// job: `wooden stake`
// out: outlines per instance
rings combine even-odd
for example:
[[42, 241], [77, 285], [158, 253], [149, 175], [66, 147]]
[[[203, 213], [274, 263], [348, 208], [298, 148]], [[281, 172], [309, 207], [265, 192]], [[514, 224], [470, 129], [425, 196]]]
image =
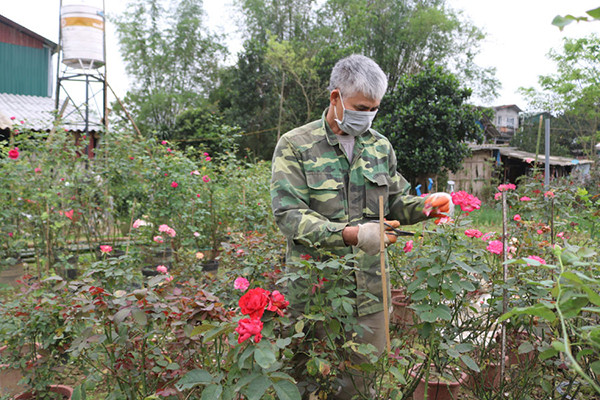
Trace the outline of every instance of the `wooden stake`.
[[[503, 283], [506, 284], [508, 277], [508, 268], [506, 263], [508, 259], [507, 215], [507, 204], [506, 191], [502, 191], [502, 216], [503, 236], [502, 234], [503, 242]], [[506, 321], [503, 321], [501, 327], [501, 351], [500, 364], [501, 368], [500, 372], [501, 386], [503, 388], [506, 370], [505, 359], [507, 350], [506, 345]], [[507, 313], [508, 303], [508, 293], [506, 288], [503, 288], [502, 314]]]
[[391, 346], [389, 328], [389, 320], [388, 291], [385, 264], [385, 243], [384, 212], [383, 196], [379, 196], [379, 212], [380, 220], [379, 218], [380, 232], [380, 262], [383, 295], [384, 318], [387, 352], [388, 356], [391, 352]]

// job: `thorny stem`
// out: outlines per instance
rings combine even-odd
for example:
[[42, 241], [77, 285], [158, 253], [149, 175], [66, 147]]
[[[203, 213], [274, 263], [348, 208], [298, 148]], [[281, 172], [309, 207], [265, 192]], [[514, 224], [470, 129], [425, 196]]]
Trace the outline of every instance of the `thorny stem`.
[[556, 300], [556, 310], [560, 320], [563, 337], [564, 352], [568, 358], [574, 370], [600, 394], [600, 386], [585, 373], [574, 357], [571, 350], [571, 346], [566, 327], [565, 319], [560, 308], [560, 301], [562, 293], [561, 277], [565, 270], [562, 260], [558, 257], [559, 265], [560, 263], [561, 273], [556, 281], [557, 283], [558, 294]]

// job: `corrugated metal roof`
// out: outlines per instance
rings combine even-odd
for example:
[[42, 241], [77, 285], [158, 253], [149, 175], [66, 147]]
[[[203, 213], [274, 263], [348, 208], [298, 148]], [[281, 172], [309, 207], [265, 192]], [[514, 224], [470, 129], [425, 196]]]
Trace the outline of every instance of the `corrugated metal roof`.
[[[20, 126], [20, 121], [24, 122], [24, 127], [38, 131], [48, 131], [53, 127], [55, 104], [54, 98], [46, 97], [10, 94], [4, 93], [0, 93], [0, 129], [9, 129], [13, 127], [15, 123]], [[85, 121], [83, 115], [79, 113], [73, 105], [69, 104], [63, 116], [63, 122], [62, 126], [70, 130], [81, 131], [85, 130]], [[91, 132], [96, 131], [100, 123], [100, 119], [90, 113], [90, 125], [88, 130]]]
[[[579, 159], [566, 157], [554, 156], [549, 156], [549, 164], [554, 165], [565, 166], [581, 164], [593, 164], [594, 161], [586, 159]], [[522, 160], [535, 160], [535, 154], [519, 150], [513, 147], [508, 147], [506, 148], [499, 148], [500, 154], [504, 156], [521, 159]], [[541, 154], [542, 155], [538, 155], [538, 162], [543, 163], [545, 162], [545, 155]]]
[[[502, 156], [510, 157], [528, 161], [535, 160], [535, 154], [519, 150], [515, 147], [504, 146], [495, 144], [484, 144], [482, 145], [469, 145], [469, 147], [472, 151], [485, 150], [498, 150]], [[554, 156], [549, 156], [549, 165], [555, 165], [564, 166], [582, 164], [594, 164], [593, 160]], [[545, 155], [541, 153], [538, 157], [538, 163], [545, 163]]]

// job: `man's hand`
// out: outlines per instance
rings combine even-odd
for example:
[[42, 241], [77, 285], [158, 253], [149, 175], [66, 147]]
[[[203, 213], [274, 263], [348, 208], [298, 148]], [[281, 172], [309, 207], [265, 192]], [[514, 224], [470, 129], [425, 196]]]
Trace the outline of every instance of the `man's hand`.
[[[378, 222], [367, 222], [369, 223], [359, 224], [358, 227], [357, 242], [356, 246], [358, 247], [366, 253], [372, 256], [378, 254], [380, 250], [380, 227]], [[397, 241], [397, 236], [391, 234], [387, 234], [387, 232], [391, 232], [391, 227], [385, 226], [386, 233], [384, 236], [384, 241], [386, 246]], [[391, 220], [385, 222], [394, 228], [398, 228], [400, 225], [399, 221]]]
[[425, 206], [423, 210], [424, 214], [432, 218], [439, 218], [452, 215], [454, 210], [454, 205], [453, 205], [451, 196], [447, 193], [442, 192], [438, 192], [430, 195], [426, 198], [425, 202]]

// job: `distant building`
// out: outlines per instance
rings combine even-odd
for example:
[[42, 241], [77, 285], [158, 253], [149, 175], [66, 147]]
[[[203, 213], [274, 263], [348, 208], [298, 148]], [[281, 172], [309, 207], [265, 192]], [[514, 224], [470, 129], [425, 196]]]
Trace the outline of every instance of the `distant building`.
[[[53, 79], [54, 70], [51, 56], [58, 51], [58, 45], [34, 32], [1, 15], [0, 16], [0, 140], [7, 138], [11, 130], [21, 125], [37, 131], [50, 131], [54, 125], [55, 119], [55, 102], [52, 97], [54, 84]], [[80, 111], [69, 103], [63, 115], [63, 127], [75, 132], [82, 132], [85, 125], [84, 119]]]
[[508, 144], [519, 127], [519, 115], [522, 111], [519, 107], [513, 104], [514, 105], [505, 105], [494, 107], [493, 108], [495, 112], [494, 121], [493, 121], [497, 130], [501, 135], [493, 141], [496, 144]]

